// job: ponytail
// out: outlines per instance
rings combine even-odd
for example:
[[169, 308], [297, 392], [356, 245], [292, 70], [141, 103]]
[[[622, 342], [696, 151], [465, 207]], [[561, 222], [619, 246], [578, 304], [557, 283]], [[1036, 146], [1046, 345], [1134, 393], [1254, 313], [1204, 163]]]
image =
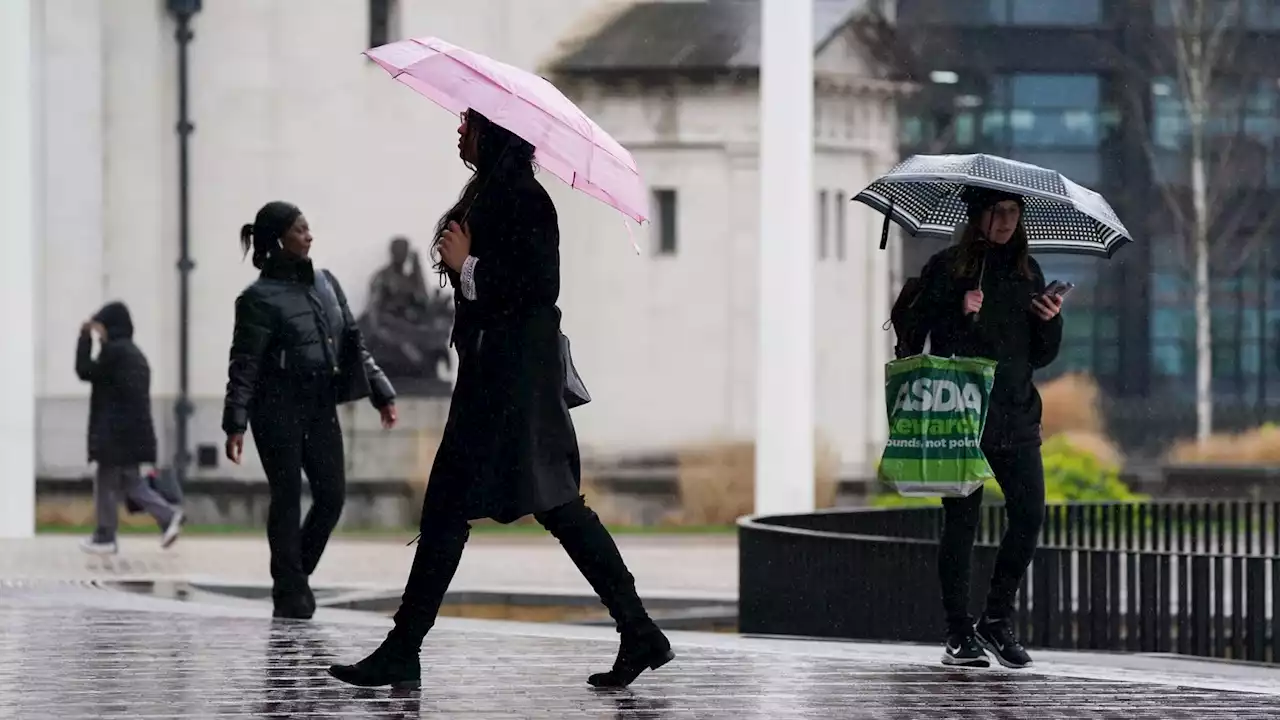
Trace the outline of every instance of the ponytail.
[[247, 256], [253, 245], [254, 224], [250, 223], [245, 223], [240, 230], [240, 243], [242, 251], [242, 257]]
[[242, 257], [252, 252], [252, 262], [255, 268], [262, 269], [269, 256], [280, 247], [281, 239], [302, 212], [295, 205], [281, 201], [273, 201], [263, 206], [258, 212], [253, 223], [247, 223], [242, 226], [240, 232], [240, 244], [242, 251]]

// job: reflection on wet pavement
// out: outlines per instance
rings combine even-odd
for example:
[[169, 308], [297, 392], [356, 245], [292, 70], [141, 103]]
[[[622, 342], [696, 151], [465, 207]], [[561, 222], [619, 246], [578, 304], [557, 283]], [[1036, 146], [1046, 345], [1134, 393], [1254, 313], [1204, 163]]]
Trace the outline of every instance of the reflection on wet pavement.
[[586, 687], [585, 675], [610, 664], [615, 646], [603, 641], [449, 629], [433, 633], [424, 652], [424, 685], [420, 694], [349, 688], [329, 679], [324, 668], [336, 659], [354, 660], [380, 642], [383, 630], [367, 626], [127, 609], [115, 600], [108, 606], [48, 604], [0, 592], [0, 717], [115, 718], [215, 717], [300, 718], [361, 717], [388, 718], [610, 718], [634, 720], [693, 718], [971, 718], [1280, 718], [1276, 697], [1162, 685], [1057, 677], [993, 670], [965, 672], [930, 666], [715, 648], [678, 647], [678, 661], [644, 677], [628, 692], [599, 692]]

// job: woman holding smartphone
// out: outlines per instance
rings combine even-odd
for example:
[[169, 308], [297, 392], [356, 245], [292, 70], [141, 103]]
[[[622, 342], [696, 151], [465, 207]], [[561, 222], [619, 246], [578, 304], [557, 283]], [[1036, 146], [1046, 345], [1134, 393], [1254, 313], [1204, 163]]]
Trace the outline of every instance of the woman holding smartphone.
[[1022, 668], [1031, 665], [1031, 659], [1016, 637], [1010, 622], [1017, 590], [1034, 554], [1044, 514], [1044, 472], [1040, 453], [1042, 401], [1032, 381], [1034, 370], [1045, 367], [1057, 357], [1062, 335], [1062, 294], [1048, 292], [1039, 264], [1030, 256], [1026, 233], [1022, 225], [1023, 197], [992, 190], [968, 187], [961, 197], [967, 204], [968, 223], [957, 228], [959, 243], [930, 258], [922, 273], [920, 296], [905, 313], [906, 332], [915, 337], [930, 337], [932, 355], [988, 358], [998, 362], [981, 447], [1007, 500], [1008, 528], [1000, 546], [984, 613], [975, 621], [969, 610], [971, 558], [983, 494], [982, 487], [966, 498], [944, 498], [944, 529], [937, 563], [948, 630], [943, 662], [948, 665], [988, 667], [987, 649], [1005, 667]]

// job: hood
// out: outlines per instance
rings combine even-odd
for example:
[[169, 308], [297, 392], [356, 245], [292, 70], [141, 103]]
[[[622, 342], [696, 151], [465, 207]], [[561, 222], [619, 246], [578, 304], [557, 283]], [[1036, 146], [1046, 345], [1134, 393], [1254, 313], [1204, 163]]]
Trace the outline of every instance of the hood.
[[102, 324], [107, 331], [107, 339], [111, 340], [126, 339], [132, 339], [134, 328], [128, 308], [123, 302], [112, 302], [103, 306], [94, 317], [94, 320]]

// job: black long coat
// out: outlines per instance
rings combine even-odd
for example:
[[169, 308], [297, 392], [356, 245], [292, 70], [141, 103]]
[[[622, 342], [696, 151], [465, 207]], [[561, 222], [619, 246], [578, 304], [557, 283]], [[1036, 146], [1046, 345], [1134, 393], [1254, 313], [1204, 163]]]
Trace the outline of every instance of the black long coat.
[[88, 429], [88, 460], [107, 467], [155, 464], [157, 453], [150, 394], [151, 371], [145, 356], [132, 340], [134, 330], [127, 306], [119, 302], [106, 304], [93, 318], [106, 329], [106, 336], [97, 359], [93, 359], [91, 349], [92, 341], [88, 331], [82, 331], [78, 341], [75, 367], [79, 379], [92, 384]]
[[559, 290], [558, 222], [555, 207], [543, 187], [530, 175], [511, 182], [495, 182], [481, 192], [468, 218], [472, 239], [474, 301], [466, 297], [461, 276], [452, 275], [456, 311], [453, 338], [459, 354], [458, 375], [443, 436], [430, 476], [424, 503], [424, 517], [435, 512], [461, 513], [467, 520], [487, 517], [506, 524], [526, 515], [552, 509], [579, 497], [580, 463], [575, 432], [563, 397], [564, 375], [559, 346], [560, 312], [556, 306]]

